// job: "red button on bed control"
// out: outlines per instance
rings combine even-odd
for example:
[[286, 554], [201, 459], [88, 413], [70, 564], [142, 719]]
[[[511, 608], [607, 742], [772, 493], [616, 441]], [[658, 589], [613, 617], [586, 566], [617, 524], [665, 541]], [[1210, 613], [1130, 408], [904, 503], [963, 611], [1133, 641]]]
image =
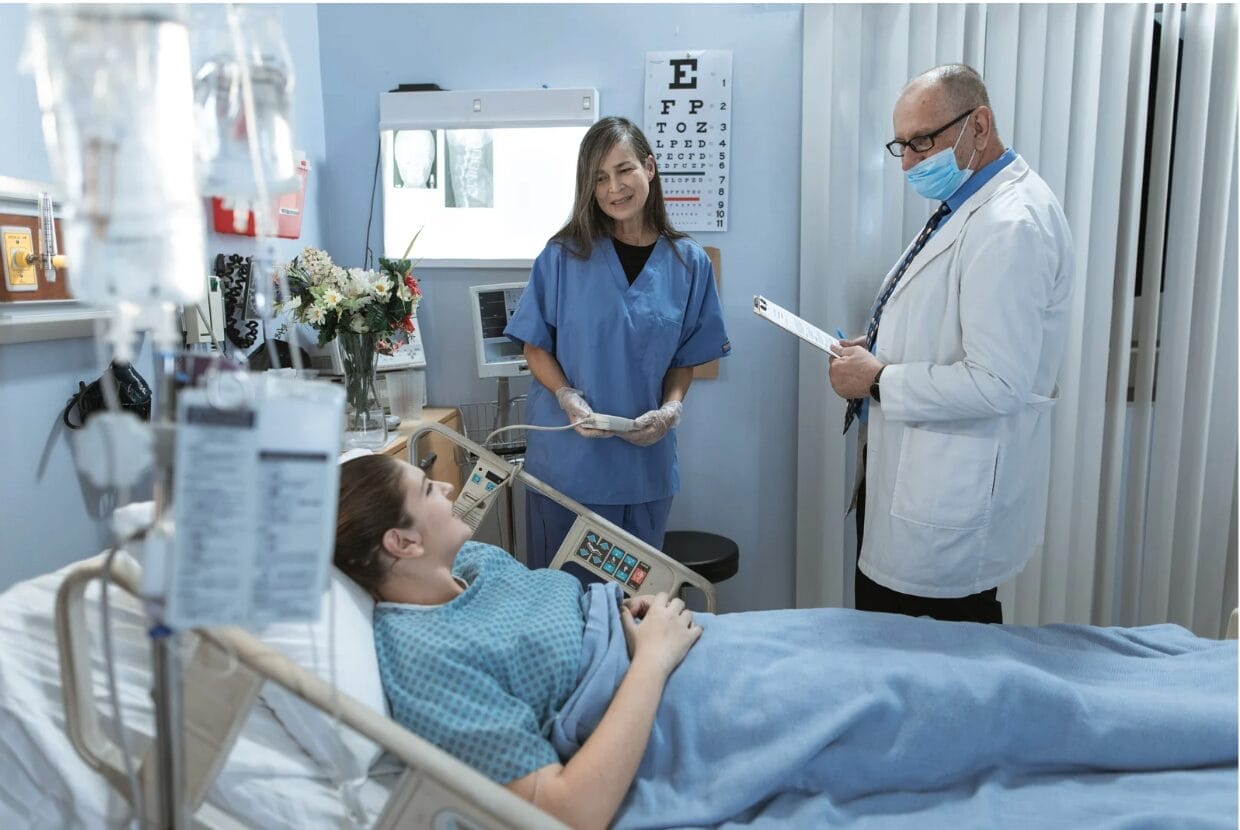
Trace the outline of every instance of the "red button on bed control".
[[635, 587], [640, 587], [649, 571], [649, 566], [643, 563], [636, 567], [628, 581], [629, 584]]

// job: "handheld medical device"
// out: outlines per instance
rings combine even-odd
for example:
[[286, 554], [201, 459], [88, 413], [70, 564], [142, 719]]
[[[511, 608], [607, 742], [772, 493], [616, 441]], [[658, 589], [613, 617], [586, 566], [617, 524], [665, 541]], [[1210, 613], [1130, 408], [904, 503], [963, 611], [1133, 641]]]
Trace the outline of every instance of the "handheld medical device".
[[634, 419], [598, 413], [592, 413], [587, 422], [580, 425], [593, 429], [604, 430], [615, 432], [627, 432], [632, 431], [636, 428]]
[[504, 331], [519, 302], [526, 282], [512, 282], [508, 283], [470, 286], [472, 317], [479, 378], [526, 376], [529, 372], [521, 344], [511, 340], [504, 335]]
[[834, 357], [838, 357], [842, 347], [839, 340], [778, 305], [760, 295], [754, 295], [754, 313], [797, 337]]

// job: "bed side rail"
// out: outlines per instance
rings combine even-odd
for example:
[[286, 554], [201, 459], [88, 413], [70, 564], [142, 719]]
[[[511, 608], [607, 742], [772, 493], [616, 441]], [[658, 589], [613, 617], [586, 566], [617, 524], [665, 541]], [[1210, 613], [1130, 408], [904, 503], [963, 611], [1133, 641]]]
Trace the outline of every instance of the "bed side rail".
[[[246, 667], [234, 664], [218, 647], [199, 647], [195, 638], [188, 639], [194, 655], [183, 673], [183, 743], [186, 765], [186, 803], [191, 813], [198, 809], [236, 741], [264, 682], [262, 677]], [[72, 569], [58, 591], [56, 610], [57, 640], [68, 737], [78, 754], [127, 800], [131, 801], [121, 748], [103, 734], [93, 700], [89, 628], [85, 617], [84, 592], [91, 581], [101, 578], [106, 556], [100, 555]], [[119, 587], [137, 597], [141, 569], [129, 558], [115, 557], [110, 576]], [[136, 771], [143, 794], [158, 794], [156, 750], [152, 744]], [[148, 821], [159, 821], [158, 805], [153, 797], [142, 798]], [[228, 826], [221, 816], [205, 825], [218, 828]]]
[[[579, 516], [568, 536], [551, 563], [550, 568], [561, 568], [566, 561], [576, 561], [577, 540], [591, 524], [599, 529], [604, 537], [621, 541], [628, 546], [628, 553], [639, 553], [643, 567], [644, 580], [635, 586], [633, 579], [620, 580], [614, 573], [605, 573], [601, 567], [589, 566], [584, 560], [576, 563], [605, 579], [617, 582], [627, 595], [651, 594], [662, 591], [678, 595], [688, 585], [702, 592], [708, 613], [716, 611], [716, 592], [713, 584], [697, 573], [541, 481], [521, 468], [515, 478]], [[428, 422], [421, 425], [408, 439], [409, 462], [416, 465], [419, 440], [428, 433], [434, 432], [473, 455], [501, 469], [509, 469], [513, 466], [506, 460], [442, 424]]]
[[[67, 736], [80, 757], [128, 800], [129, 789], [120, 748], [103, 734], [93, 702], [93, 685], [88, 628], [85, 616], [84, 592], [90, 582], [100, 577], [106, 556], [99, 555], [82, 563], [70, 570], [58, 589], [55, 613], [56, 632], [62, 692], [64, 698]], [[113, 561], [112, 578], [126, 588], [132, 562], [117, 556]]]
[[[380, 827], [412, 829], [458, 827], [462, 830], [533, 830], [537, 828], [565, 828], [560, 822], [423, 739], [343, 693], [334, 692], [330, 684], [270, 648], [239, 627], [195, 630], [196, 647], [185, 673], [183, 698], [187, 799], [196, 827], [223, 829], [242, 826], [224, 812], [203, 801], [241, 731], [264, 680], [275, 682], [325, 712], [339, 712], [340, 722], [371, 739], [408, 765], [380, 820]], [[102, 576], [103, 555], [81, 563], [69, 572], [58, 593], [56, 615], [67, 733], [78, 754], [128, 800], [128, 790], [120, 749], [103, 734], [93, 700], [89, 639], [83, 593], [90, 581]], [[142, 570], [129, 559], [116, 558], [112, 568], [112, 581], [137, 597]], [[153, 750], [138, 770], [143, 793], [157, 793], [152, 773], [155, 763]], [[151, 815], [152, 798], [143, 798]]]

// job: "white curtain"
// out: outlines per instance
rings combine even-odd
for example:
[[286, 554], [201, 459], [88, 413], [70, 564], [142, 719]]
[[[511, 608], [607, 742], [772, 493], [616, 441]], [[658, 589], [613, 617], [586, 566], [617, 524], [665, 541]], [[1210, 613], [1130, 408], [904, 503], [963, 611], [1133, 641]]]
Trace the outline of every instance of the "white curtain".
[[[1236, 505], [1236, 9], [1230, 6], [1169, 7], [1164, 21], [1150, 5], [930, 5], [924, 6], [806, 6], [804, 32], [801, 314], [813, 322], [859, 332], [881, 277], [925, 219], [929, 205], [906, 188], [898, 165], [881, 147], [891, 134], [890, 109], [905, 80], [936, 64], [958, 61], [978, 67], [987, 82], [1001, 138], [1029, 161], [1061, 199], [1075, 239], [1077, 284], [1054, 424], [1051, 492], [1044, 547], [1017, 579], [1000, 588], [1007, 621], [1029, 624], [1062, 621], [1108, 624], [1172, 620], [1213, 636], [1235, 598]], [[855, 448], [839, 434], [843, 406], [829, 389], [822, 357], [803, 348], [799, 369], [798, 604], [851, 604], [855, 545], [851, 517], [844, 517]], [[1160, 23], [1158, 77], [1150, 73], [1156, 20]], [[1142, 253], [1142, 296], [1134, 301], [1138, 252]], [[1179, 112], [1172, 112], [1180, 52]], [[1157, 291], [1166, 248], [1165, 294]], [[1146, 133], [1152, 120], [1148, 173]], [[1152, 113], [1148, 101], [1152, 81], [1156, 90]]]

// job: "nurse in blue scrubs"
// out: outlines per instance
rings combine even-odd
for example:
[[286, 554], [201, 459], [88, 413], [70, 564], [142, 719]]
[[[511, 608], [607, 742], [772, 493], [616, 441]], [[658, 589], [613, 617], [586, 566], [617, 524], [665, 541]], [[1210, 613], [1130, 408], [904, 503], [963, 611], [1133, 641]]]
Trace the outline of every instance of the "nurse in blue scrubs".
[[[572, 430], [528, 433], [525, 467], [531, 474], [661, 550], [672, 497], [680, 490], [675, 432], [695, 366], [727, 355], [730, 349], [710, 261], [702, 247], [669, 224], [653, 152], [641, 131], [629, 120], [612, 116], [595, 123], [582, 140], [577, 165], [575, 204], [569, 222], [553, 236], [535, 262], [527, 286], [504, 334], [522, 344], [533, 377], [525, 419], [533, 425], [554, 426], [576, 423], [594, 412], [636, 419], [638, 429], [626, 434], [575, 426]], [[527, 494], [527, 557], [529, 567], [546, 567], [566, 535], [575, 515], [531, 490]]]

